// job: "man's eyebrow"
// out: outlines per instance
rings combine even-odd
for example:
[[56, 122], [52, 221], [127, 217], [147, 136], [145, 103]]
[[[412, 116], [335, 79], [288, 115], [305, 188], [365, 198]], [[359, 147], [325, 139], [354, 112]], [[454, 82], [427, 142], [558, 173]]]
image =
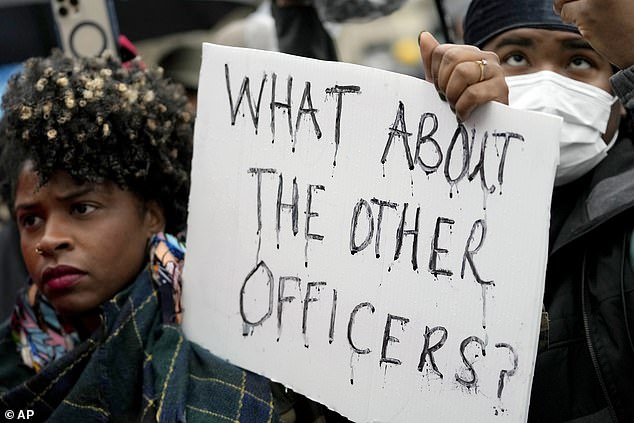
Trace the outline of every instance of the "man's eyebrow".
[[594, 51], [593, 47], [585, 40], [580, 38], [578, 39], [574, 39], [566, 40], [562, 42], [563, 46], [567, 49], [589, 49]]
[[534, 45], [534, 41], [529, 38], [523, 37], [505, 37], [498, 41], [493, 47], [494, 50], [507, 46], [530, 47]]

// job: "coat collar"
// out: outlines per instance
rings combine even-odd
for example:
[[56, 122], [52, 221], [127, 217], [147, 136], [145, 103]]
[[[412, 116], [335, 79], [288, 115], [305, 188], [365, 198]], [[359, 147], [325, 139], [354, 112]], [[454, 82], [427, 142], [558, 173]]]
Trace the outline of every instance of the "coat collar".
[[551, 211], [551, 256], [563, 247], [600, 226], [612, 218], [634, 207], [634, 146], [630, 138], [623, 138], [618, 141], [610, 151], [607, 156], [592, 172], [581, 179], [566, 186], [555, 189], [553, 196], [553, 207]]

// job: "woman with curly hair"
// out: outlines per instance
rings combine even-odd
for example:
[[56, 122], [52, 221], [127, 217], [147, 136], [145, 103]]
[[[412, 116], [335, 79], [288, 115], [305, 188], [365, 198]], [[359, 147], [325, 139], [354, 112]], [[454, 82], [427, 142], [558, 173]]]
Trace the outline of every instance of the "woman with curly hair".
[[139, 61], [122, 66], [115, 58], [70, 59], [58, 52], [49, 57], [29, 59], [21, 72], [12, 78], [3, 100], [4, 115], [0, 124], [2, 189], [19, 229], [22, 255], [32, 282], [19, 296], [11, 319], [0, 328], [0, 410], [32, 410], [36, 421], [241, 421], [265, 422], [275, 419], [268, 381], [232, 366], [185, 339], [180, 327], [180, 285], [184, 248], [176, 236], [186, 225], [194, 116], [181, 87], [163, 78], [160, 70], [146, 70]]

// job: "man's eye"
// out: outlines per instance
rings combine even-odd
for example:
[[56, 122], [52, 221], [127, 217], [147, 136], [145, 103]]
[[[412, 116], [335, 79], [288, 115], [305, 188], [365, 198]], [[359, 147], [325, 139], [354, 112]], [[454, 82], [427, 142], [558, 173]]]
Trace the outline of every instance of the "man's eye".
[[527, 60], [523, 55], [519, 54], [510, 54], [504, 58], [504, 63], [510, 66], [525, 66], [529, 65]]
[[85, 215], [90, 213], [96, 209], [96, 207], [92, 205], [84, 203], [77, 203], [79, 204], [74, 204], [71, 208], [71, 212], [72, 214], [81, 215]]
[[592, 63], [587, 59], [582, 57], [579, 57], [572, 59], [569, 65], [570, 68], [576, 70], [584, 70], [592, 68]]

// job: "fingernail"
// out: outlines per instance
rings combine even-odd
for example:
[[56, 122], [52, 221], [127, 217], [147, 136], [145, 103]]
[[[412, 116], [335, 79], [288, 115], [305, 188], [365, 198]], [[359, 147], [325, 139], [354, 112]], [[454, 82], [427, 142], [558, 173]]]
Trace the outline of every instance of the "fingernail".
[[420, 31], [418, 35], [418, 38], [417, 38], [419, 46], [421, 44], [421, 40], [420, 39], [424, 31]]

